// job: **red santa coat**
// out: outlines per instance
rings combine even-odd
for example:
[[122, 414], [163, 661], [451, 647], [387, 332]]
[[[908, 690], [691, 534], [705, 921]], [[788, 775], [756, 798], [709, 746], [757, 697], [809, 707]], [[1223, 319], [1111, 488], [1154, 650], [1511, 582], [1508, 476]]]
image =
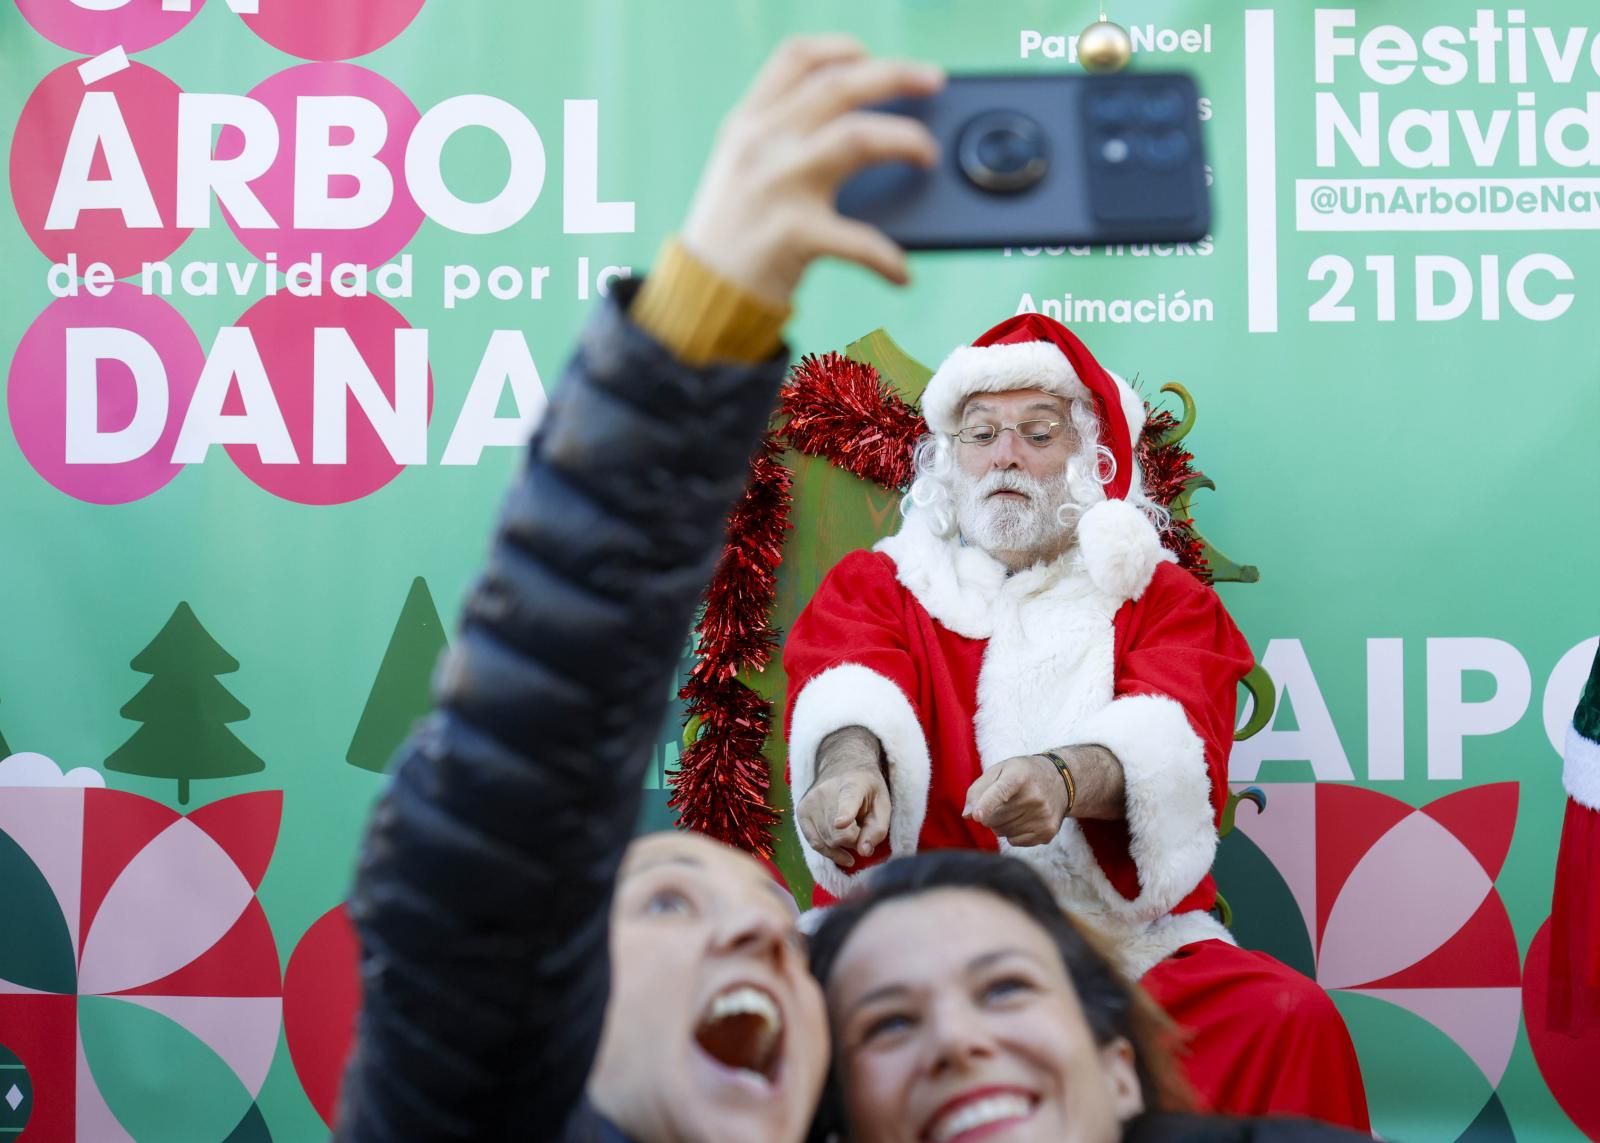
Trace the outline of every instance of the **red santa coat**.
[[[983, 551], [934, 535], [913, 511], [901, 531], [869, 552], [852, 553], [830, 572], [790, 632], [783, 656], [789, 683], [787, 722], [791, 787], [800, 797], [814, 780], [817, 746], [832, 731], [856, 724], [874, 732], [885, 748], [892, 807], [888, 851], [897, 855], [938, 848], [1005, 848], [1038, 867], [1065, 907], [1114, 938], [1134, 978], [1187, 943], [1232, 937], [1208, 912], [1216, 897], [1210, 872], [1226, 790], [1226, 766], [1235, 723], [1237, 684], [1254, 662], [1248, 646], [1213, 591], [1156, 553], [1114, 575], [1074, 557], [1012, 575]], [[1126, 820], [1107, 822], [1067, 820], [1049, 845], [1013, 848], [962, 815], [967, 790], [985, 768], [1010, 757], [1075, 744], [1102, 744], [1120, 759], [1126, 784]], [[867, 862], [845, 871], [800, 839], [822, 901], [842, 893]]]
[[[1235, 948], [1230, 933], [1208, 913], [1216, 895], [1211, 875], [1236, 710], [1236, 685], [1252, 665], [1252, 653], [1214, 593], [1163, 557], [1146, 522], [1124, 502], [1106, 502], [1084, 515], [1077, 556], [1011, 576], [987, 554], [932, 535], [914, 510], [898, 535], [838, 563], [792, 627], [783, 656], [791, 687], [787, 716], [791, 788], [801, 797], [815, 778], [817, 746], [834, 729], [860, 724], [881, 739], [887, 762], [892, 805], [889, 845], [874, 858], [938, 848], [1003, 848], [1037, 866], [1065, 907], [1113, 939], [1129, 975], [1140, 980], [1187, 1032], [1186, 1071], [1205, 1105], [1235, 1114], [1300, 1114], [1366, 1131], [1369, 1125], [1359, 1063], [1336, 1007], [1316, 984], [1262, 953]], [[1049, 845], [1013, 848], [961, 815], [967, 790], [985, 768], [1013, 756], [1076, 743], [1105, 745], [1123, 764], [1126, 820], [1113, 822], [1067, 820]], [[844, 892], [869, 861], [844, 871], [802, 838], [820, 904]]]

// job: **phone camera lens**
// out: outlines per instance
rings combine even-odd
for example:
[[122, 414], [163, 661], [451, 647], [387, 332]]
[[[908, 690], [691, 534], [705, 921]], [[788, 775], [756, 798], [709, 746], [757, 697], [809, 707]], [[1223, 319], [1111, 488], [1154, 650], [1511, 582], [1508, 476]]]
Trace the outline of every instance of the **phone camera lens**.
[[1112, 137], [1105, 140], [1101, 147], [1101, 157], [1107, 164], [1118, 165], [1126, 161], [1130, 154], [1130, 147], [1127, 141], [1120, 137]]
[[1140, 142], [1141, 159], [1153, 167], [1178, 167], [1189, 157], [1192, 148], [1188, 138], [1181, 130], [1168, 130], [1145, 136]]
[[1118, 91], [1093, 93], [1088, 100], [1088, 115], [1091, 122], [1098, 126], [1105, 127], [1122, 126], [1132, 117], [1136, 106], [1126, 93]]
[[988, 169], [1003, 174], [1011, 174], [1025, 167], [1034, 158], [1027, 138], [1010, 131], [995, 131], [984, 136], [977, 144], [978, 157], [981, 164]]
[[1186, 104], [1183, 93], [1175, 88], [1155, 89], [1142, 99], [1140, 109], [1140, 118], [1143, 123], [1152, 126], [1178, 126], [1183, 122]]
[[1048, 168], [1047, 144], [1043, 131], [1035, 120], [1018, 112], [996, 111], [977, 116], [962, 129], [958, 142], [958, 160], [961, 170], [973, 184], [986, 191], [1001, 193], [1012, 193], [1026, 189], [1040, 182]]

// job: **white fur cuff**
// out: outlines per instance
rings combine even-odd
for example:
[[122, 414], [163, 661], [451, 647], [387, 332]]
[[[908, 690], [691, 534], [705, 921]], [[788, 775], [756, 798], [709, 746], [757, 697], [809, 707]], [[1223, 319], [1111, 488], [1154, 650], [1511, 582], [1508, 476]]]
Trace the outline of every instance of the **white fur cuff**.
[[[792, 797], [795, 807], [816, 779], [816, 752], [825, 736], [847, 726], [860, 726], [872, 732], [881, 742], [887, 759], [891, 802], [890, 843], [895, 856], [914, 854], [926, 811], [931, 771], [929, 751], [921, 724], [904, 692], [890, 678], [858, 664], [844, 663], [817, 674], [799, 691], [790, 720], [788, 751]], [[851, 874], [811, 847], [796, 823], [801, 845], [812, 878], [828, 892], [840, 897], [850, 889]]]
[[1078, 524], [1078, 542], [1089, 576], [1096, 586], [1118, 600], [1138, 599], [1149, 584], [1158, 563], [1175, 559], [1161, 544], [1155, 527], [1143, 513], [1123, 499], [1097, 503], [1085, 513]]
[[1195, 889], [1211, 868], [1218, 842], [1210, 799], [1211, 785], [1202, 743], [1179, 703], [1163, 696], [1135, 695], [1119, 698], [1085, 721], [1069, 745], [1101, 745], [1115, 754], [1123, 767], [1130, 852], [1138, 873], [1140, 894], [1129, 902], [1107, 883], [1103, 884], [1110, 913], [1136, 915], [1139, 919], [1153, 920], [1164, 915]]
[[1124, 941], [1116, 945], [1124, 974], [1130, 979], [1136, 981], [1157, 964], [1184, 946], [1208, 939], [1217, 939], [1229, 944], [1237, 943], [1227, 928], [1208, 911], [1187, 911], [1164, 917], [1132, 934]]
[[1600, 744], [1581, 735], [1573, 724], [1569, 724], [1564, 749], [1563, 784], [1569, 796], [1579, 804], [1591, 810], [1600, 811]]

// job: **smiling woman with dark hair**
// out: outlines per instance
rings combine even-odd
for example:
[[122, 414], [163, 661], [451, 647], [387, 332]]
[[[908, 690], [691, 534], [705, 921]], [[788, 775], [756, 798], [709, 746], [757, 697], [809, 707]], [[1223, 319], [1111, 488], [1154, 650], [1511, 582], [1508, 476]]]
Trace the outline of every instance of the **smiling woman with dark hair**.
[[812, 1139], [847, 1139], [854, 1143], [1102, 1143], [1192, 1140], [1214, 1143], [1322, 1143], [1366, 1137], [1308, 1121], [1235, 1119], [1191, 1114], [1193, 1099], [1172, 1056], [1173, 1025], [1061, 910], [1037, 874], [1017, 859], [973, 851], [941, 851], [890, 862], [877, 871], [863, 890], [827, 911], [812, 939], [812, 971], [825, 988], [834, 1044], [833, 1071]]

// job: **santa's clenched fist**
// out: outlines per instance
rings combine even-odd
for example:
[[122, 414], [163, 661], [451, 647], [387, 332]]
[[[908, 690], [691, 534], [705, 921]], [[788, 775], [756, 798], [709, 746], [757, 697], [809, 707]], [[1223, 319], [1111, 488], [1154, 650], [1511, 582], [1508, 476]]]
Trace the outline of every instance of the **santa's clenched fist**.
[[1060, 829], [1069, 808], [1067, 787], [1051, 762], [1037, 754], [1009, 758], [987, 769], [969, 788], [963, 815], [989, 828], [999, 837], [1017, 846], [1041, 845], [1050, 841]]
[[817, 777], [796, 808], [796, 816], [801, 832], [810, 845], [843, 868], [853, 867], [858, 857], [870, 857], [887, 836], [891, 817], [890, 792], [882, 772], [881, 748], [876, 737], [862, 727], [847, 727], [830, 735], [819, 745]]

